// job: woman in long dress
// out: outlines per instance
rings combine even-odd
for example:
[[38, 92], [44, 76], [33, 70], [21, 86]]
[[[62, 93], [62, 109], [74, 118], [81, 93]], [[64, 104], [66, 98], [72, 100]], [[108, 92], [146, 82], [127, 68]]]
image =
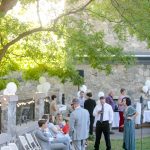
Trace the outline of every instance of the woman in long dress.
[[120, 118], [119, 123], [119, 132], [123, 132], [123, 130], [124, 118], [123, 113], [125, 108], [123, 107], [125, 107], [122, 100], [125, 96], [126, 94], [126, 90], [123, 88], [121, 88], [120, 92], [121, 94], [118, 99], [118, 104], [119, 118]]
[[124, 114], [124, 133], [123, 144], [123, 148], [126, 150], [135, 150], [135, 125], [134, 120], [137, 115], [137, 113], [135, 109], [131, 106], [131, 102], [130, 98], [126, 97], [123, 98], [123, 103], [125, 107]]

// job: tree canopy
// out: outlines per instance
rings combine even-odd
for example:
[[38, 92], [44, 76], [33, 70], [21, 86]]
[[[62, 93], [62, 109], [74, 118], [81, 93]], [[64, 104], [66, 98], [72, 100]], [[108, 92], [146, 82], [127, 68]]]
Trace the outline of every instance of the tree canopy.
[[147, 0], [102, 0], [66, 0], [65, 2], [62, 0], [0, 0], [0, 77], [7, 75], [11, 71], [21, 71], [24, 79], [31, 79], [36, 80], [44, 73], [48, 73], [49, 76], [57, 76], [64, 82], [69, 79], [75, 84], [79, 84], [83, 81], [76, 71], [76, 64], [82, 63], [86, 61], [89, 64], [94, 68], [107, 71], [105, 73], [111, 73], [111, 64], [118, 63], [126, 65], [133, 63], [133, 59], [130, 55], [125, 54], [122, 48], [118, 46], [112, 46], [105, 43], [104, 38], [104, 33], [101, 29], [95, 31], [93, 23], [95, 21], [104, 21], [109, 22], [112, 24], [114, 32], [116, 32], [119, 40], [125, 40], [127, 35], [130, 34], [136, 36], [141, 40], [145, 40], [150, 46], [150, 20], [149, 16], [150, 8], [150, 2]]

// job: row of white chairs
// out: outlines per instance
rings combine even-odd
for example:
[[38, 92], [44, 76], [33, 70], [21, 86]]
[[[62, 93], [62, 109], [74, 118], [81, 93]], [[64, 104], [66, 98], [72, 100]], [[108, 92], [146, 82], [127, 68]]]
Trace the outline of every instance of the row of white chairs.
[[[19, 136], [19, 139], [24, 150], [41, 150], [41, 148], [39, 144], [35, 135], [33, 134], [32, 136], [30, 133], [26, 133], [28, 134], [25, 134], [25, 136]], [[1, 150], [19, 150], [16, 144], [14, 143], [9, 143], [8, 146], [5, 146], [1, 147]]]
[[23, 136], [19, 136], [20, 141], [24, 149], [25, 150], [41, 150], [40, 144], [39, 144], [35, 135], [33, 133], [33, 137], [31, 134], [27, 133], [26, 135], [25, 133], [25, 137]]

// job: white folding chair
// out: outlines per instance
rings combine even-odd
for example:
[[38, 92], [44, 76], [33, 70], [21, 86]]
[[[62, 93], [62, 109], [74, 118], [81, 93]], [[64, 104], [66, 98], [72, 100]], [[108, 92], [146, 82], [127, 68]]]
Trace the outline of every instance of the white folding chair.
[[28, 133], [24, 134], [26, 135], [26, 138], [30, 146], [31, 147], [35, 150], [41, 150], [41, 149], [36, 143], [31, 134]]
[[10, 143], [8, 144], [11, 149], [12, 150], [19, 150], [16, 144], [14, 143]]
[[26, 140], [24, 136], [19, 136], [20, 141], [24, 149], [25, 150], [33, 150], [29, 145]]
[[10, 150], [12, 149], [8, 146], [5, 146], [1, 147], [1, 150]]
[[34, 139], [37, 146], [41, 149], [41, 147], [34, 133], [32, 134]]

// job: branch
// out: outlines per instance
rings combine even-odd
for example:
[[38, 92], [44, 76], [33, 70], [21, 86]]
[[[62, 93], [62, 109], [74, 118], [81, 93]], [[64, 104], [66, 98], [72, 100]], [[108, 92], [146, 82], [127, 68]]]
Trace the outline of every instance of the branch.
[[2, 35], [1, 34], [0, 32], [0, 41], [2, 48], [4, 46], [3, 39]]
[[27, 56], [23, 55], [16, 54], [12, 52], [10, 53], [15, 56], [22, 58], [20, 57], [24, 58]]
[[41, 21], [40, 15], [39, 11], [40, 13], [39, 8], [39, 0], [37, 0], [37, 14], [40, 25], [42, 28], [42, 22]]
[[0, 7], [0, 15], [1, 13], [0, 17], [1, 17], [5, 16], [7, 12], [11, 9], [17, 4], [18, 0], [2, 0]]
[[101, 18], [103, 18], [109, 21], [110, 22], [117, 23], [121, 23], [122, 21], [123, 20], [117, 21], [112, 20], [104, 15], [100, 14], [95, 12], [90, 9], [85, 9], [88, 11], [92, 13]]
[[[126, 22], [133, 30], [141, 34], [141, 35], [144, 35], [145, 38], [147, 38], [148, 36], [144, 33], [144, 29], [142, 33], [133, 23], [128, 20], [123, 14], [124, 12], [123, 13], [118, 9], [120, 6], [117, 0], [111, 0], [112, 5], [123, 19], [126, 21]], [[117, 6], [115, 6], [115, 2]], [[125, 11], [125, 10], [124, 10]]]
[[22, 33], [20, 34], [19, 35], [19, 36], [5, 45], [4, 45], [2, 49], [0, 49], [0, 62], [4, 56], [6, 53], [6, 52], [10, 46], [11, 46], [17, 42], [25, 37], [37, 32], [44, 31], [54, 31], [54, 28], [45, 28], [40, 27], [33, 29]]
[[62, 14], [55, 19], [54, 22], [53, 27], [49, 28], [46, 28], [40, 27], [24, 32], [18, 35], [18, 37], [11, 41], [5, 45], [4, 45], [2, 49], [0, 49], [0, 63], [1, 61], [4, 56], [5, 56], [6, 52], [10, 46], [11, 46], [17, 42], [25, 37], [37, 32], [46, 31], [53, 31], [55, 30], [55, 26], [59, 19], [63, 18], [62, 17], [77, 13], [78, 12], [82, 11], [93, 1], [95, 0], [89, 0], [87, 3], [78, 9], [76, 10], [70, 11], [66, 13]]
[[89, 0], [88, 2], [81, 7], [75, 10], [70, 11], [63, 14], [62, 14], [55, 19], [54, 22], [54, 26], [58, 21], [58, 20], [66, 16], [77, 13], [78, 12], [82, 11], [93, 1], [95, 0]]

